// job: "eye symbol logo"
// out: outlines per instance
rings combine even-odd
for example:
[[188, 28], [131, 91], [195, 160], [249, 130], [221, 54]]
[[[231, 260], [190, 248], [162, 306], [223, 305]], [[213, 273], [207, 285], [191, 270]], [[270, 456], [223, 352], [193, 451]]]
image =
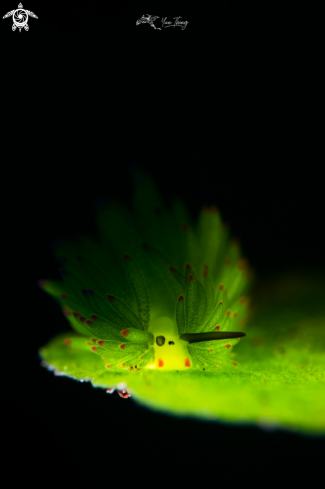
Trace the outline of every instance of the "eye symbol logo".
[[12, 16], [13, 21], [12, 30], [14, 31], [18, 28], [20, 32], [23, 27], [27, 32], [29, 29], [28, 22], [28, 18], [29, 16], [38, 19], [38, 17], [32, 12], [28, 10], [23, 9], [23, 5], [19, 2], [18, 8], [9, 12], [6, 13], [3, 17], [3, 19], [7, 18], [11, 16]]

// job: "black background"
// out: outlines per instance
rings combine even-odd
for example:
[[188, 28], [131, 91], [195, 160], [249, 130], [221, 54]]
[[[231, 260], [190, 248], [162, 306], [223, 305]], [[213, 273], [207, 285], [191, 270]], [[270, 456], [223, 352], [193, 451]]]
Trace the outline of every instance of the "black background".
[[[324, 275], [324, 214], [322, 124], [320, 105], [317, 13], [310, 6], [241, 1], [215, 2], [213, 6], [170, 7], [95, 1], [51, 5], [27, 0], [22, 4], [39, 17], [29, 19], [29, 32], [11, 32], [12, 19], [1, 20], [3, 100], [2, 123], [2, 222], [4, 254], [4, 278], [9, 319], [3, 327], [5, 403], [4, 431], [9, 432], [6, 451], [9, 463], [22, 468], [16, 476], [29, 480], [101, 484], [157, 484], [163, 480], [175, 484], [210, 484], [253, 481], [261, 483], [272, 478], [277, 484], [289, 476], [292, 483], [304, 478], [315, 480], [324, 452], [324, 440], [278, 431], [269, 433], [254, 427], [239, 427], [174, 418], [140, 408], [134, 402], [65, 378], [58, 378], [40, 367], [36, 350], [58, 332], [66, 330], [66, 322], [56, 304], [36, 287], [38, 278], [59, 278], [58, 268], [49, 248], [52, 239], [94, 231], [92, 202], [95, 197], [114, 196], [128, 202], [132, 191], [130, 168], [135, 163], [152, 174], [166, 199], [177, 194], [188, 204], [194, 217], [201, 204], [216, 204], [235, 235], [241, 238], [243, 251], [262, 281], [287, 270], [317, 270]], [[178, 15], [189, 22], [185, 30], [170, 28], [158, 31], [147, 25], [134, 25], [145, 12], [171, 19]], [[2, 15], [18, 6], [8, 0], [1, 2]]]

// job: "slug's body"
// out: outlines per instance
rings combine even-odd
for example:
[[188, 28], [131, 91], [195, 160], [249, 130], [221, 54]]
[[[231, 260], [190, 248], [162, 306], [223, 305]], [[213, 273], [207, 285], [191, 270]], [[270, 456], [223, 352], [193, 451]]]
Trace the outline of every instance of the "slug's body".
[[131, 214], [120, 203], [112, 202], [101, 209], [98, 218], [101, 235], [98, 242], [84, 237], [79, 244], [61, 243], [55, 249], [57, 257], [64, 267], [61, 271], [63, 283], [51, 281], [39, 281], [42, 288], [55, 297], [77, 334], [67, 335], [64, 341], [64, 348], [88, 352], [101, 358], [103, 369], [119, 370], [123, 369], [136, 370], [144, 368], [166, 370], [184, 370], [192, 368], [219, 368], [222, 362], [237, 365], [229, 356], [229, 351], [244, 333], [237, 331], [244, 328], [247, 302], [244, 295], [247, 291], [249, 274], [247, 264], [240, 256], [238, 242], [230, 240], [215, 207], [203, 208], [197, 224], [192, 226], [185, 208], [178, 200], [170, 213], [165, 209], [151, 180], [142, 175], [136, 189], [133, 204], [134, 210]]

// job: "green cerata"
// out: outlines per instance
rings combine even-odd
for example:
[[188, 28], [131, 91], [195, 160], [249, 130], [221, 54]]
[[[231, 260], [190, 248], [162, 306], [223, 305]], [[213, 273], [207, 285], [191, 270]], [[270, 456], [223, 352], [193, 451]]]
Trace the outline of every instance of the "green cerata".
[[[181, 200], [175, 199], [169, 207], [165, 205], [151, 177], [138, 169], [135, 173], [134, 191], [132, 205], [128, 206], [114, 199], [97, 207], [98, 234], [97, 238], [83, 237], [77, 242], [59, 241], [53, 249], [61, 266], [62, 281], [40, 280], [38, 284], [58, 302], [72, 329], [61, 338], [63, 351], [86, 352], [97, 357], [98, 368], [107, 371], [140, 370], [144, 369], [175, 370], [197, 369], [206, 370], [237, 367], [231, 353], [235, 344], [244, 336], [249, 301], [247, 296], [252, 277], [247, 261], [242, 257], [238, 240], [230, 239], [228, 227], [223, 224], [218, 209], [214, 206], [204, 206], [194, 223]], [[45, 365], [49, 366], [45, 352], [47, 346], [39, 351]]]

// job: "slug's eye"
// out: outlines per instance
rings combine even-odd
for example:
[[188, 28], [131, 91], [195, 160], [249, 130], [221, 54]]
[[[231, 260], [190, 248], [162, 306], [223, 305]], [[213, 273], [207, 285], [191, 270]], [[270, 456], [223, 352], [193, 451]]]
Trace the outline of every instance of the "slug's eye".
[[163, 346], [165, 343], [165, 337], [163, 336], [157, 336], [156, 338], [156, 342], [158, 346]]
[[168, 344], [170, 345], [174, 345], [175, 344], [174, 341], [169, 341]]

